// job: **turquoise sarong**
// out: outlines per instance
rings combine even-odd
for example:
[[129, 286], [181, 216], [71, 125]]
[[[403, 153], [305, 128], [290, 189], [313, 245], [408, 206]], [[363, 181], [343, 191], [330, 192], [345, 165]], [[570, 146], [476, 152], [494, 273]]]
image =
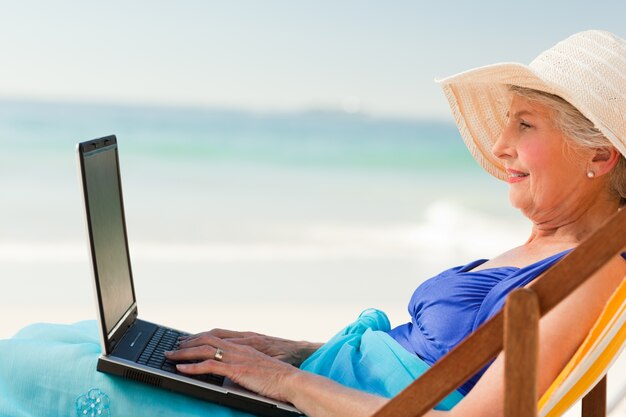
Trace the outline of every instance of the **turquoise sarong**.
[[[26, 327], [11, 339], [0, 340], [0, 415], [15, 417], [56, 417], [60, 416], [79, 417], [170, 416], [243, 417], [251, 415], [246, 413], [96, 371], [97, 360], [101, 352], [98, 328], [93, 320], [70, 325], [37, 324]], [[429, 367], [418, 358], [409, 353], [386, 334], [390, 325], [383, 312], [368, 309], [353, 323], [345, 328], [306, 361], [301, 368], [307, 371], [326, 376], [348, 386], [388, 397], [395, 395]], [[455, 391], [439, 405], [448, 410], [463, 397]]]
[[[325, 376], [352, 388], [390, 398], [396, 395], [431, 367], [418, 357], [410, 353], [386, 333], [390, 330], [390, 323], [384, 312], [374, 309], [364, 310], [355, 322], [347, 326], [303, 363], [301, 369]], [[436, 410], [449, 410], [464, 397], [460, 392], [454, 391], [437, 405]]]

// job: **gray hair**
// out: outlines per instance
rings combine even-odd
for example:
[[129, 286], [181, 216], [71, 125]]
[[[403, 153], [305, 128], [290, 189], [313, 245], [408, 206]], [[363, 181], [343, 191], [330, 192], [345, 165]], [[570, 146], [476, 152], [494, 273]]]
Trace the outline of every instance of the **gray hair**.
[[[559, 96], [537, 90], [516, 86], [510, 86], [509, 90], [514, 94], [545, 105], [552, 109], [554, 116], [554, 122], [556, 126], [565, 136], [569, 140], [574, 149], [586, 148], [592, 149], [601, 148], [615, 148], [612, 144], [593, 124], [589, 119], [584, 116], [581, 112], [568, 102]], [[610, 191], [617, 197], [621, 199], [620, 205], [626, 205], [626, 157], [621, 154], [619, 160], [614, 168], [609, 174], [609, 183]]]

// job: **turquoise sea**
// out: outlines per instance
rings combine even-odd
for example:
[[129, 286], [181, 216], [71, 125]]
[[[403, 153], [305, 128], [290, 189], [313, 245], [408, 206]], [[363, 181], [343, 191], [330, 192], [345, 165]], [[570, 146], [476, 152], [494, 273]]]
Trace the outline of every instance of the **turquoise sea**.
[[[0, 338], [33, 321], [74, 321], [95, 317], [75, 152], [77, 142], [116, 133], [119, 145], [130, 249], [140, 311], [162, 316], [188, 329], [241, 326], [280, 331], [300, 337], [329, 335], [364, 308], [377, 306], [389, 312], [394, 322], [405, 319], [406, 303], [417, 284], [442, 269], [492, 255], [524, 240], [528, 227], [519, 214], [508, 206], [507, 186], [485, 174], [470, 155], [451, 121], [393, 119], [321, 110], [296, 113], [255, 113], [231, 110], [54, 103], [0, 102], [0, 188], [2, 192], [0, 223], [0, 276], [4, 284], [0, 297]], [[220, 321], [210, 320], [218, 310]]]

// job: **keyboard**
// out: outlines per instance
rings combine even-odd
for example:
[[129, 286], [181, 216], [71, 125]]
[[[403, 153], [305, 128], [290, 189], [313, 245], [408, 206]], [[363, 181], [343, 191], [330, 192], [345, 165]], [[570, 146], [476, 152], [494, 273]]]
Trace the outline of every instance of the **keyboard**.
[[[223, 385], [224, 377], [212, 374], [194, 375], [188, 375], [178, 372], [176, 368], [177, 363], [169, 360], [164, 356], [164, 352], [174, 350], [178, 345], [178, 338], [187, 334], [178, 332], [167, 328], [159, 327], [154, 334], [139, 357], [137, 363], [165, 371], [183, 375], [205, 382], [211, 383], [217, 385]], [[180, 363], [191, 363], [189, 362], [177, 362]]]

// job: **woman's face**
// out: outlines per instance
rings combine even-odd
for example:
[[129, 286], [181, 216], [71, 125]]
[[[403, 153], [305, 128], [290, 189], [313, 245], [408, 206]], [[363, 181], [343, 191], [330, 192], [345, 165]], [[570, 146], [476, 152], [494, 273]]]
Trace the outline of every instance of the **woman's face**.
[[562, 222], [562, 217], [574, 214], [585, 206], [584, 202], [592, 198], [591, 181], [587, 176], [587, 166], [591, 151], [572, 150], [561, 131], [554, 125], [551, 109], [544, 105], [514, 94], [508, 113], [505, 127], [501, 135], [492, 148], [493, 154], [502, 161], [509, 175], [508, 180], [510, 187], [509, 195], [512, 205], [518, 208], [536, 224], [548, 223], [552, 224]]

